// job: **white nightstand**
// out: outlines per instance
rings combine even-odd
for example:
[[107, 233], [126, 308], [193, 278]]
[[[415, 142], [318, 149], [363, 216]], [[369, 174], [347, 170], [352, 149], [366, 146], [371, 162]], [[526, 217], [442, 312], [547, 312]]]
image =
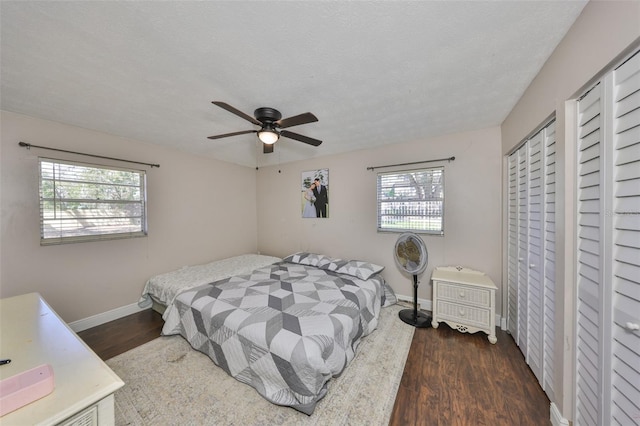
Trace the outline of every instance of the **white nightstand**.
[[436, 329], [441, 321], [462, 332], [473, 333], [479, 331], [487, 332], [489, 342], [493, 344], [497, 342], [495, 331], [495, 293], [497, 288], [491, 279], [484, 273], [467, 268], [450, 266], [435, 268], [432, 274], [433, 288], [433, 313], [432, 326]]
[[11, 362], [0, 367], [0, 379], [5, 379], [43, 364], [51, 364], [54, 374], [54, 389], [51, 393], [0, 418], [0, 425], [114, 425], [114, 402], [113, 393], [125, 384], [59, 317], [36, 292], [10, 298], [0, 299], [0, 358], [10, 358]]

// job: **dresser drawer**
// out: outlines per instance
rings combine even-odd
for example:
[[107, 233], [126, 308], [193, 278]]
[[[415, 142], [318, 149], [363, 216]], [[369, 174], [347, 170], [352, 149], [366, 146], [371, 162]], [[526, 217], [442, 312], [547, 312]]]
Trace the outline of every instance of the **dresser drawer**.
[[459, 302], [466, 303], [476, 306], [491, 308], [491, 293], [489, 289], [477, 288], [472, 288], [460, 285], [461, 284], [454, 284], [446, 282], [437, 282], [437, 294], [438, 298]]
[[440, 319], [448, 319], [471, 325], [474, 325], [481, 328], [487, 328], [491, 326], [491, 310], [473, 307], [449, 302], [442, 300], [438, 300], [437, 305], [437, 311]]

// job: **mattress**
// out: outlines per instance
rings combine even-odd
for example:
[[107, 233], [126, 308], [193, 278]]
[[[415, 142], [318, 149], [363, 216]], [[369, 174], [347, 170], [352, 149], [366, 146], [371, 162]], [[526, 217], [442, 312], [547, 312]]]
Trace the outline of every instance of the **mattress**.
[[375, 330], [380, 310], [385, 301], [385, 281], [377, 272], [366, 279], [313, 266], [291, 263], [283, 261], [254, 271], [249, 274], [231, 277], [182, 292], [167, 310], [163, 335], [180, 334], [196, 349], [206, 354], [232, 377], [255, 388], [264, 398], [278, 405], [289, 406], [307, 414], [312, 414], [317, 403], [326, 393], [328, 381], [342, 372], [354, 357], [361, 338]]
[[281, 258], [257, 254], [245, 254], [200, 265], [186, 266], [177, 270], [157, 275], [149, 279], [145, 285], [138, 303], [141, 308], [149, 308], [155, 303], [166, 307], [173, 303], [177, 295], [186, 290], [200, 285], [209, 283], [236, 275], [246, 274], [256, 269], [281, 261]]

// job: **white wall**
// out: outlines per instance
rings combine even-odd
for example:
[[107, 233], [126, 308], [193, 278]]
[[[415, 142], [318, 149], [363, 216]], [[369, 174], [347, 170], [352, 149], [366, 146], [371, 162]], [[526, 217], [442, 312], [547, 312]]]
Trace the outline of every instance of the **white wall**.
[[503, 154], [507, 154], [550, 115], [556, 113], [557, 186], [556, 221], [556, 274], [557, 294], [555, 319], [556, 323], [554, 379], [557, 401], [552, 401], [564, 418], [571, 419], [573, 402], [574, 337], [575, 261], [575, 198], [573, 177], [575, 173], [575, 137], [573, 131], [575, 127], [575, 117], [572, 113], [573, 99], [592, 83], [599, 74], [633, 47], [638, 47], [640, 39], [640, 1], [590, 1], [586, 7], [501, 126]]
[[[414, 166], [419, 167], [445, 165], [445, 236], [422, 236], [429, 251], [429, 265], [419, 284], [419, 298], [431, 301], [431, 286], [429, 279], [433, 267], [441, 265], [462, 265], [487, 272], [500, 288], [501, 280], [501, 203], [500, 184], [501, 180], [500, 131], [498, 127], [420, 141], [326, 157], [260, 169], [258, 173], [258, 247], [261, 252], [282, 257], [297, 251], [309, 251], [342, 258], [366, 260], [385, 266], [384, 276], [398, 294], [412, 297], [413, 289], [412, 277], [401, 274], [394, 261], [393, 250], [398, 233], [377, 233], [376, 198], [376, 171], [365, 170], [369, 166], [374, 166], [444, 158], [455, 156], [455, 161]], [[301, 171], [329, 168], [329, 219], [301, 218]]]
[[[431, 300], [429, 277], [434, 265], [459, 264], [486, 271], [500, 286], [500, 132], [494, 128], [302, 162], [256, 170], [169, 150], [154, 145], [4, 111], [1, 115], [0, 207], [1, 221], [0, 298], [39, 291], [68, 323], [134, 303], [149, 276], [184, 266], [254, 251], [283, 256], [301, 250], [322, 252], [337, 257], [365, 259], [386, 266], [385, 276], [398, 293], [412, 297], [412, 280], [398, 271], [391, 254], [397, 234], [376, 232], [376, 173], [365, 169], [370, 166], [455, 156], [456, 160], [445, 165], [445, 236], [424, 236], [430, 255], [429, 268], [422, 277], [419, 292], [420, 299]], [[142, 238], [40, 247], [39, 242], [38, 155], [105, 164], [112, 162], [36, 149], [27, 150], [18, 146], [20, 141], [63, 149], [161, 164], [160, 168], [147, 168], [149, 236]], [[331, 217], [327, 219], [302, 219], [300, 209], [300, 173], [318, 168], [329, 168]]]
[[[30, 292], [39, 292], [68, 323], [137, 302], [147, 278], [189, 264], [201, 263], [257, 250], [256, 204], [256, 173], [254, 169], [168, 150], [154, 145], [53, 122], [2, 111], [0, 115], [1, 124], [0, 197], [1, 226], [0, 297], [4, 298]], [[136, 168], [136, 166], [36, 149], [28, 150], [17, 145], [21, 141], [33, 144], [106, 156], [160, 164], [160, 168], [141, 167], [147, 170], [148, 190], [148, 237], [141, 238], [49, 246], [39, 246], [38, 156], [66, 159]]]
[[590, 1], [576, 21], [502, 124], [502, 135], [503, 153], [510, 151], [551, 113], [563, 109], [565, 100], [569, 99], [605, 69], [610, 62], [620, 55], [640, 37], [640, 1], [612, 1]]

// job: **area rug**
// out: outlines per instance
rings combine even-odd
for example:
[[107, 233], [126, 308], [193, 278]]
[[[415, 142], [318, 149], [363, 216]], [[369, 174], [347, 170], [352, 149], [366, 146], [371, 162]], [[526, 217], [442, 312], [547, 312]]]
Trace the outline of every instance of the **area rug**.
[[399, 320], [398, 312], [403, 306], [395, 305], [382, 309], [377, 329], [361, 341], [355, 358], [339, 377], [330, 380], [328, 393], [318, 404], [313, 414], [308, 416], [291, 408], [274, 405], [261, 397], [253, 388], [230, 377], [205, 355], [195, 350], [180, 336], [160, 337], [148, 343], [108, 360], [107, 363], [126, 384], [115, 393], [115, 409], [116, 425], [354, 425], [387, 425], [393, 409], [395, 398], [415, 329]]

